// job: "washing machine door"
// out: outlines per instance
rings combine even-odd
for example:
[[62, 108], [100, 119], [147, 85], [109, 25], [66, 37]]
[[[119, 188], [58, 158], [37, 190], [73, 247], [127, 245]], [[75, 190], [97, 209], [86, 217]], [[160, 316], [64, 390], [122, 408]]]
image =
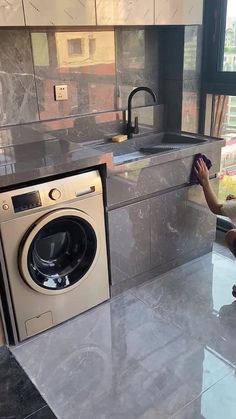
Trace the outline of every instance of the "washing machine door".
[[21, 244], [19, 252], [19, 267], [22, 277], [28, 284], [32, 288], [39, 292], [46, 294], [60, 294], [71, 290], [87, 277], [95, 265], [100, 249], [100, 241], [98, 232], [94, 221], [86, 214], [81, 211], [74, 209], [61, 209], [49, 213], [45, 216], [39, 219], [26, 234]]

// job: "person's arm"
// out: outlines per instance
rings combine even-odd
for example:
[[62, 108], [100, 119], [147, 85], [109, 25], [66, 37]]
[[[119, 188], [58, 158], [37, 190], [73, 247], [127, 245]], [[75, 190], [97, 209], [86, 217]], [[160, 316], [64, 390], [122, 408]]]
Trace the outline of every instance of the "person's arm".
[[195, 170], [203, 189], [206, 200], [209, 208], [214, 214], [218, 215], [222, 215], [222, 209], [223, 205], [219, 203], [215, 193], [212, 188], [209, 178], [209, 172], [205, 163], [202, 159], [198, 159], [197, 166]]

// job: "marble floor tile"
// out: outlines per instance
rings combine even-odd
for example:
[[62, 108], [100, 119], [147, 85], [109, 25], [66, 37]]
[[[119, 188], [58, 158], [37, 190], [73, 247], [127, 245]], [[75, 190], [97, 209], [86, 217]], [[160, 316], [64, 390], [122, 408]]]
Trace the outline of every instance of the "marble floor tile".
[[56, 416], [52, 413], [51, 409], [47, 406], [44, 406], [43, 408], [33, 413], [32, 415], [28, 416], [25, 418], [23, 419], [56, 419]]
[[[46, 403], [21, 367], [20, 367], [7, 347], [2, 347], [0, 350], [0, 419], [22, 419], [29, 418], [40, 419], [44, 418], [51, 419], [56, 418], [53, 414], [46, 404]], [[43, 417], [44, 413], [48, 415]]]
[[213, 250], [223, 256], [227, 257], [232, 260], [236, 261], [235, 257], [232, 254], [225, 244], [225, 233], [220, 231], [217, 231], [216, 238], [216, 240], [213, 247]]
[[130, 293], [127, 292], [77, 318], [44, 333], [12, 349], [14, 354], [59, 419], [122, 419], [166, 419], [185, 406], [221, 379], [232, 373], [233, 368], [208, 349], [184, 333], [182, 329], [162, 318], [158, 312], [149, 307]]
[[191, 403], [172, 417], [174, 419], [220, 419], [224, 418], [231, 419], [235, 419], [236, 415], [236, 400], [235, 396], [236, 388], [236, 377], [234, 372], [221, 380], [212, 387], [193, 402]]
[[232, 285], [236, 282], [236, 263], [216, 253], [215, 254], [206, 256], [183, 266], [175, 269], [170, 272], [143, 286], [135, 288], [131, 292], [154, 309], [170, 322], [180, 327], [187, 333], [198, 340], [205, 345], [210, 347], [229, 362], [236, 365], [236, 303], [231, 294]]

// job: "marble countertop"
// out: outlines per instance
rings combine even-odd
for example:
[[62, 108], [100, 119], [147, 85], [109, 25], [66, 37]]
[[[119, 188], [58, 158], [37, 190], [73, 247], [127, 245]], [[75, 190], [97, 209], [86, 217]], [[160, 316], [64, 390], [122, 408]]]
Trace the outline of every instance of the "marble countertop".
[[104, 164], [108, 166], [112, 166], [112, 154], [108, 152], [100, 151], [80, 144], [54, 138], [49, 135], [37, 135], [37, 140], [30, 143], [29, 141], [23, 144], [4, 144], [0, 146], [0, 189], [42, 178], [89, 168]]
[[[178, 149], [167, 153], [147, 155], [122, 164], [115, 164], [114, 156], [122, 152], [126, 153], [128, 148], [131, 152], [137, 149], [137, 144], [141, 145], [150, 143], [153, 138], [154, 134], [142, 137], [138, 137], [134, 140], [130, 140], [124, 144], [116, 144], [110, 143], [101, 145], [92, 143], [83, 144], [68, 140], [69, 136], [67, 134], [67, 139], [57, 138], [55, 131], [49, 132], [45, 132], [42, 130], [36, 130], [26, 126], [19, 126], [0, 130], [0, 189], [41, 178], [47, 177], [106, 164], [108, 177], [126, 171], [137, 170], [137, 166], [142, 165], [144, 158], [146, 167], [160, 164], [193, 155], [199, 152], [207, 151], [207, 147], [213, 144], [222, 147], [225, 141], [208, 138], [206, 143], [200, 145], [186, 146], [182, 146]], [[202, 138], [197, 135], [196, 138]]]

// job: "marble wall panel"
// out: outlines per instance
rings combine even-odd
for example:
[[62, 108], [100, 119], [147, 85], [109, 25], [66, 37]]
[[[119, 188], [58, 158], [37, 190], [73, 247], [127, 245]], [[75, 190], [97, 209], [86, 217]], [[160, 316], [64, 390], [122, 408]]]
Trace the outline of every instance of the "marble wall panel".
[[[161, 30], [157, 27], [135, 28], [121, 28], [115, 29], [116, 43], [117, 89], [117, 107], [122, 109], [127, 108], [127, 103], [129, 94], [135, 87], [146, 86], [152, 89], [156, 94], [158, 99], [158, 103], [162, 103], [163, 97], [162, 87], [163, 73], [163, 57], [161, 41], [162, 37]], [[144, 106], [153, 104], [153, 99], [147, 92], [139, 92], [133, 97], [132, 106]]]
[[167, 25], [165, 24], [174, 25], [183, 25], [200, 24], [202, 23], [203, 5], [203, 0], [155, 0], [155, 24], [162, 25]]
[[24, 26], [25, 24], [24, 16], [23, 11], [23, 7], [22, 0], [10, 0], [12, 1], [4, 0], [0, 0], [0, 26]]
[[181, 130], [195, 133], [199, 132], [199, 123], [200, 101], [201, 86], [202, 42], [202, 27], [198, 26], [185, 26], [184, 47], [183, 77], [182, 107], [182, 117]]
[[199, 122], [200, 98], [200, 79], [194, 79], [192, 80], [184, 80], [183, 84], [182, 103], [182, 119], [181, 130], [193, 133], [198, 133], [199, 127], [198, 128]]
[[11, 30], [1, 29], [0, 32], [0, 125], [19, 124], [38, 120], [38, 111], [33, 66], [30, 42], [30, 36], [28, 30]]
[[59, 0], [61, 1], [55, 0], [23, 0], [26, 20], [26, 24], [29, 26], [68, 26], [72, 25], [76, 26], [79, 25], [96, 25], [95, 10], [95, 0]]
[[[40, 32], [32, 32], [32, 43], [35, 71], [37, 91], [39, 103], [40, 119], [44, 120], [78, 114], [90, 114], [102, 111], [106, 111], [115, 109], [115, 54], [114, 31], [110, 30], [98, 31], [99, 30], [87, 31], [72, 31], [49, 30]], [[68, 100], [64, 101], [54, 101], [54, 85], [66, 84], [68, 87]]]
[[145, 2], [142, 0], [129, 0], [128, 2], [125, 0], [97, 0], [97, 21], [98, 25], [154, 25], [154, 5], [153, 0], [146, 0]]

